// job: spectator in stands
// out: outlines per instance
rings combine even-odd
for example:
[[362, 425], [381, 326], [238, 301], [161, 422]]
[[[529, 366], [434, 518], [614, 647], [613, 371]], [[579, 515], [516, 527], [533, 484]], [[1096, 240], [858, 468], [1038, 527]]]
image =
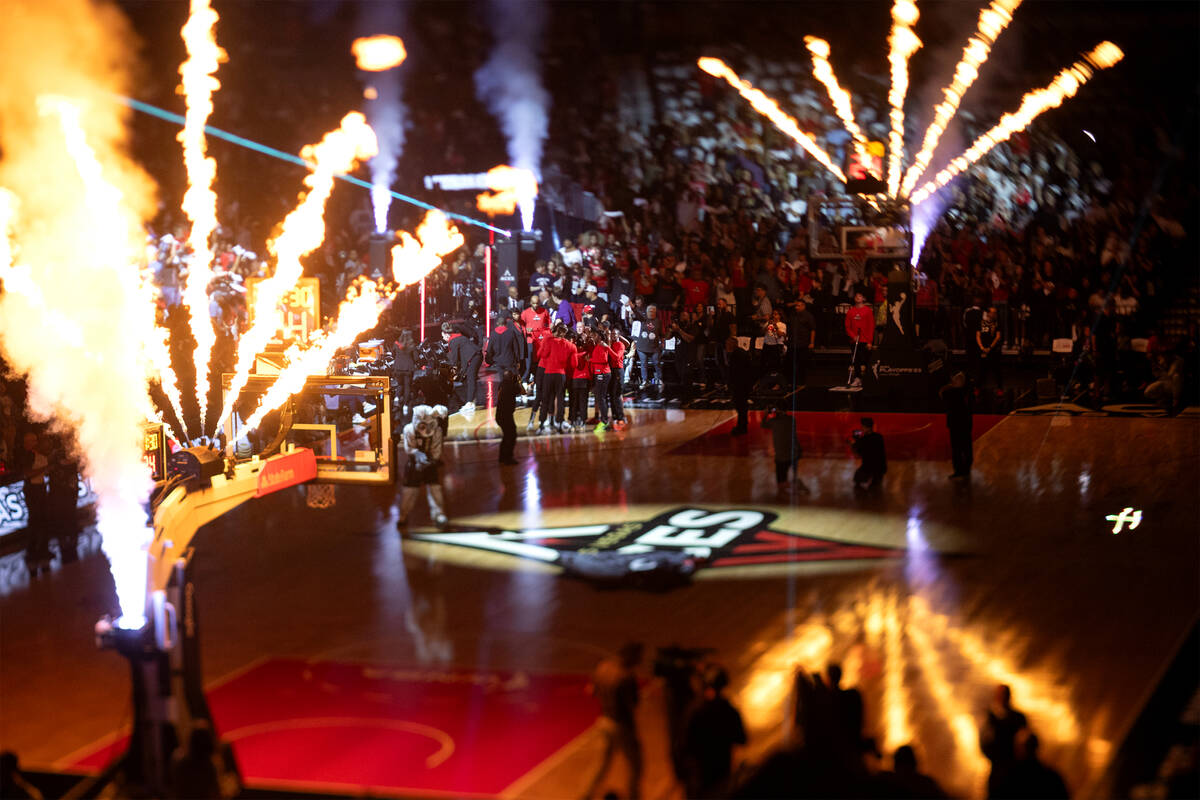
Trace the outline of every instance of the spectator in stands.
[[977, 382], [981, 388], [985, 386], [988, 373], [994, 376], [998, 390], [1003, 390], [1004, 386], [1001, 358], [1001, 334], [998, 323], [997, 312], [994, 307], [989, 307], [984, 314], [979, 329], [975, 334], [980, 356], [980, 365]]
[[661, 355], [663, 347], [663, 326], [657, 312], [657, 306], [652, 304], [647, 306], [645, 316], [638, 321], [638, 331], [634, 338], [643, 390], [649, 385], [649, 367], [653, 367], [653, 384], [661, 394], [662, 384]]
[[800, 297], [790, 305], [791, 312], [788, 319], [789, 346], [791, 367], [791, 381], [793, 388], [801, 388], [807, 383], [807, 369], [816, 340], [816, 321], [808, 306], [806, 295]]

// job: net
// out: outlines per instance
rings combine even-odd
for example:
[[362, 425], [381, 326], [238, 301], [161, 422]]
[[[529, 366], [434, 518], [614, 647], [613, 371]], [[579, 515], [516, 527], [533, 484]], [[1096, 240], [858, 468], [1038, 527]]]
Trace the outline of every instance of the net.
[[311, 508], [328, 508], [334, 506], [336, 502], [335, 484], [328, 484], [311, 482], [306, 485], [306, 505]]

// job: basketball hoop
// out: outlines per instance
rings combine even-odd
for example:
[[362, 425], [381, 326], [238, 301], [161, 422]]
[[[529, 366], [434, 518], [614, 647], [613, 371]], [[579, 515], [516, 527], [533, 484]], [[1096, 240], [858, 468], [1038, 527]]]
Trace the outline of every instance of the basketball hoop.
[[306, 505], [310, 508], [322, 509], [331, 507], [335, 505], [336, 501], [335, 484], [309, 482], [305, 487], [306, 491]]

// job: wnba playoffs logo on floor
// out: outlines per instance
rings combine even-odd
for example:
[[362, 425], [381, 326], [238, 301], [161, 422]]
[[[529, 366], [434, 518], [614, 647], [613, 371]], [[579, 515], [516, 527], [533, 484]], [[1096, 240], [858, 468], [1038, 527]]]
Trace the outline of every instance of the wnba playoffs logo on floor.
[[774, 512], [754, 509], [710, 510], [683, 506], [645, 521], [521, 530], [477, 531], [415, 535], [415, 540], [442, 543], [512, 555], [558, 565], [568, 573], [595, 580], [624, 581], [635, 575], [668, 574], [686, 578], [699, 569], [822, 561], [890, 558], [902, 555], [902, 550], [839, 542], [769, 529], [778, 517]]

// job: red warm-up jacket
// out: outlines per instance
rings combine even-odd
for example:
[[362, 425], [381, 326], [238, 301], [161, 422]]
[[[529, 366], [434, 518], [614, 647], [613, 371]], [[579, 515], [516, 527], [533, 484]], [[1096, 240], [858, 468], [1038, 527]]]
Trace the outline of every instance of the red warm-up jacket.
[[874, 310], [869, 306], [865, 305], [859, 307], [853, 306], [848, 310], [845, 320], [845, 330], [851, 341], [857, 341], [868, 345], [872, 344], [875, 328]]
[[569, 370], [573, 369], [576, 351], [575, 345], [565, 339], [557, 337], [549, 337], [544, 339], [539, 352], [539, 360], [544, 369], [546, 374], [561, 374], [566, 375]]
[[624, 358], [626, 350], [624, 342], [617, 338], [610, 347], [610, 364], [611, 368], [619, 371], [623, 369], [624, 365]]
[[572, 380], [590, 380], [591, 376], [590, 359], [590, 350], [578, 348], [577, 350], [571, 375]]
[[590, 369], [592, 374], [596, 375], [610, 373], [610, 359], [612, 356], [612, 351], [609, 346], [599, 343], [590, 350]]

